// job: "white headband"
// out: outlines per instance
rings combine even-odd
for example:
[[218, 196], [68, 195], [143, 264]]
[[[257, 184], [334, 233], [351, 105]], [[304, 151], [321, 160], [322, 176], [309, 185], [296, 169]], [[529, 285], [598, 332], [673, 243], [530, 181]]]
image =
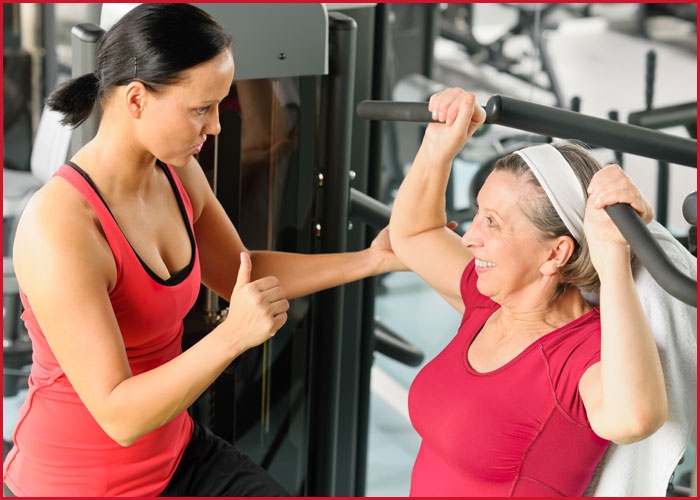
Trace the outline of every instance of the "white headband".
[[584, 236], [583, 227], [583, 220], [586, 203], [585, 197], [580, 182], [564, 157], [556, 148], [549, 144], [544, 144], [525, 148], [516, 152], [527, 164], [541, 185], [554, 207], [556, 211], [577, 242], [581, 243]]

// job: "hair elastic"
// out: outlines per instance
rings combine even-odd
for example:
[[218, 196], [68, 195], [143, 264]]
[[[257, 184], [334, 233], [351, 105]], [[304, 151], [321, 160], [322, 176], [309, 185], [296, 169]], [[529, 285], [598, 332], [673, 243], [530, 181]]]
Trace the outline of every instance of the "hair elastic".
[[557, 213], [575, 239], [580, 244], [584, 237], [583, 224], [583, 219], [585, 211], [586, 201], [580, 182], [573, 170], [562, 154], [556, 148], [549, 144], [544, 144], [525, 148], [516, 152], [528, 165], [552, 203]]

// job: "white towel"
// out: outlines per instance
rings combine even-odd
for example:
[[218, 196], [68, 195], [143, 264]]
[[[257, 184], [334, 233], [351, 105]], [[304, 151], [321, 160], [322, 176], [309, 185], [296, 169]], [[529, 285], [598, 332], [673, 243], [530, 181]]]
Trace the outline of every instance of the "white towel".
[[[644, 311], [647, 316], [658, 347], [666, 383], [669, 406], [669, 417], [666, 423], [650, 437], [629, 445], [611, 445], [602, 460], [586, 495], [609, 497], [626, 496], [640, 497], [647, 496], [666, 496], [667, 488], [672, 475], [684, 453], [688, 442], [696, 436], [697, 374], [697, 310], [670, 295], [659, 286], [646, 269], [642, 268], [635, 275], [635, 281]], [[697, 259], [683, 246], [658, 222], [652, 222], [648, 227], [670, 259], [681, 272], [696, 279], [697, 273]]]

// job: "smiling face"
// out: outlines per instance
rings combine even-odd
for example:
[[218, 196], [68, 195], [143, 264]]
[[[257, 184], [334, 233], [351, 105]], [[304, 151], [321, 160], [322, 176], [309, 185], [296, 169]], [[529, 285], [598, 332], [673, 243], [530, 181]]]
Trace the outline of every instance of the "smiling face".
[[185, 166], [192, 156], [200, 151], [208, 135], [217, 135], [220, 131], [218, 104], [229, 94], [234, 74], [234, 62], [230, 51], [226, 50], [207, 62], [184, 71], [182, 82], [167, 87], [158, 93], [149, 92], [143, 110], [142, 118], [137, 125], [140, 129], [138, 135], [143, 141], [147, 149], [157, 158], [173, 166]]
[[489, 175], [477, 197], [478, 211], [470, 227], [463, 237], [463, 243], [473, 252], [478, 276], [477, 286], [480, 292], [502, 305], [512, 300], [516, 301], [537, 288], [543, 277], [540, 268], [551, 254], [551, 247], [541, 240], [536, 229], [523, 210], [524, 205], [535, 202], [541, 195], [533, 185], [526, 183], [511, 173], [496, 171]]

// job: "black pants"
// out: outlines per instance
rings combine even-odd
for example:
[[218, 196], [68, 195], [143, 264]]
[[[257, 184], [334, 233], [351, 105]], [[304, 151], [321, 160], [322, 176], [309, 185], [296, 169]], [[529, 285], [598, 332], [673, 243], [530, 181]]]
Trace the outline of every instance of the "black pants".
[[229, 497], [262, 496], [290, 496], [266, 471], [240, 452], [233, 446], [196, 422], [193, 435], [169, 484], [159, 496], [172, 497], [204, 496], [208, 497], [225, 496]]

